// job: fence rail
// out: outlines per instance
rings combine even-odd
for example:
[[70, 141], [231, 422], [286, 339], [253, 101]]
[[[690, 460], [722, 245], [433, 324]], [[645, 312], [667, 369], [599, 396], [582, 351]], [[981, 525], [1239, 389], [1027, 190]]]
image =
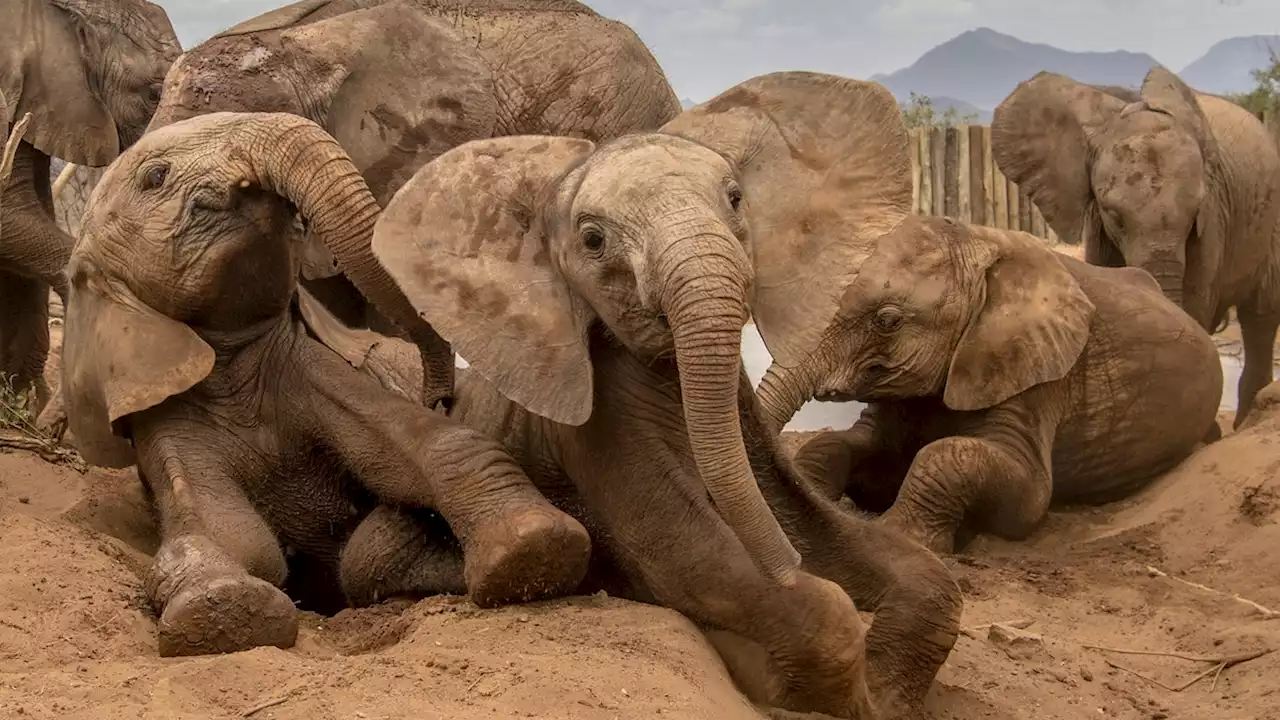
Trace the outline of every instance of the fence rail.
[[912, 179], [915, 211], [918, 215], [949, 216], [961, 221], [998, 228], [1020, 230], [1044, 239], [1051, 244], [1059, 242], [1056, 234], [1048, 225], [1039, 209], [1017, 185], [1005, 177], [992, 159], [990, 126], [963, 125], [950, 127], [918, 127], [911, 130]]

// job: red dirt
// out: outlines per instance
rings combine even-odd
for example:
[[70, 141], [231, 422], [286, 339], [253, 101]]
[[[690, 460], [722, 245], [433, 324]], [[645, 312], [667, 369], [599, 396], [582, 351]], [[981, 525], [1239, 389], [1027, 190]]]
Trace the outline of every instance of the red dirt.
[[[695, 627], [674, 612], [599, 596], [485, 611], [453, 597], [343, 612], [331, 619], [306, 614], [297, 646], [202, 658], [160, 659], [139, 575], [155, 545], [155, 531], [134, 472], [93, 470], [85, 475], [16, 451], [0, 455], [0, 717], [45, 719], [236, 718], [270, 700], [282, 700], [251, 717], [281, 720], [537, 717], [600, 720], [619, 718], [759, 718], [732, 684], [722, 663]], [[1280, 647], [1280, 619], [1265, 620], [1250, 606], [1221, 593], [1197, 589], [1148, 568], [1280, 608], [1280, 408], [1270, 407], [1259, 425], [1208, 446], [1136, 498], [1102, 508], [1057, 511], [1031, 540], [1015, 544], [982, 537], [948, 562], [965, 592], [964, 624], [974, 636], [962, 635], [929, 696], [931, 715], [940, 720], [1076, 720], [1080, 718], [1280, 720], [1280, 651], [1225, 669], [1177, 693], [1133, 674], [1137, 672], [1176, 687], [1212, 664], [1093, 650], [1086, 645], [1216, 656]], [[989, 639], [983, 623], [1034, 620], [1014, 641]]]

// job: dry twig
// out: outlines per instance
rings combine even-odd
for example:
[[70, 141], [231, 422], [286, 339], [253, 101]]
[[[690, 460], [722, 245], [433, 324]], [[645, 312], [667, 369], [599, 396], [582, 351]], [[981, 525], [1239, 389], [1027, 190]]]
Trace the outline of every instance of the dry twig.
[[1146, 566], [1147, 572], [1152, 575], [1162, 577], [1205, 592], [1228, 597], [1236, 601], [1251, 607], [1259, 613], [1265, 620], [1280, 618], [1280, 611], [1273, 610], [1237, 594], [1219, 590], [1208, 586], [1173, 576], [1152, 566]]
[[1103, 659], [1109, 666], [1133, 675], [1141, 679], [1171, 692], [1181, 692], [1212, 673], [1214, 677], [1211, 691], [1216, 688], [1218, 679], [1223, 671], [1238, 664], [1259, 658], [1273, 652], [1273, 648], [1247, 652], [1229, 656], [1195, 656], [1176, 652], [1136, 650], [1084, 644], [1080, 647], [1107, 652], [1123, 654], [1175, 658], [1193, 662], [1204, 662], [1213, 663], [1210, 667], [1179, 686], [1171, 686], [1144, 674], [1106, 658]]
[[299, 685], [292, 688], [281, 695], [261, 702], [244, 711], [241, 716], [243, 718], [248, 718], [267, 709], [280, 705], [286, 702], [306, 686], [304, 685]]

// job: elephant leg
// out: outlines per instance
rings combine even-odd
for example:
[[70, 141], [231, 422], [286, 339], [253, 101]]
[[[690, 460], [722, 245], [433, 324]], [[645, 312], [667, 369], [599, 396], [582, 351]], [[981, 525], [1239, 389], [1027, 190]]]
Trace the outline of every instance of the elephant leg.
[[812, 482], [825, 498], [835, 501], [847, 494], [860, 510], [877, 513], [883, 512], [891, 506], [906, 475], [910, 462], [885, 442], [872, 422], [862, 419], [848, 430], [822, 433], [809, 440], [794, 456], [793, 462], [803, 477]]
[[51, 393], [44, 376], [50, 345], [48, 321], [48, 284], [10, 272], [0, 272], [0, 305], [3, 309], [3, 317], [0, 321], [0, 372], [6, 376], [15, 392], [30, 390], [34, 392], [27, 410], [37, 417], [50, 399]]
[[1280, 314], [1259, 312], [1253, 308], [1237, 307], [1237, 316], [1240, 324], [1244, 354], [1244, 364], [1238, 384], [1237, 409], [1232, 429], [1238, 429], [1251, 410], [1256, 394], [1273, 381], [1273, 366], [1274, 346], [1277, 330], [1280, 325]]
[[444, 519], [432, 511], [412, 512], [382, 504], [374, 509], [355, 530], [342, 552], [340, 568], [341, 585], [349, 603], [358, 608], [371, 605], [393, 597], [404, 596], [415, 599], [440, 594], [463, 595], [467, 594], [463, 551]]
[[950, 553], [954, 548], [956, 534], [971, 517], [978, 529], [1011, 540], [1025, 539], [1043, 520], [1052, 495], [1052, 480], [1048, 471], [1035, 466], [1028, 459], [1040, 456], [1033, 451], [1016, 452], [1003, 444], [988, 439], [971, 437], [947, 437], [928, 444], [916, 455], [894, 505], [880, 518], [887, 526], [903, 532], [935, 552]]
[[500, 444], [484, 434], [386, 390], [376, 379], [355, 370], [338, 356], [317, 343], [307, 359], [318, 375], [310, 390], [315, 416], [325, 442], [341, 456], [346, 465], [384, 503], [438, 511], [443, 515], [464, 549], [466, 584], [472, 601], [483, 607], [573, 593], [586, 574], [591, 541], [583, 525], [548, 502]]
[[753, 457], [753, 469], [768, 503], [803, 558], [803, 569], [840, 585], [860, 610], [875, 612], [865, 639], [868, 684], [873, 703], [882, 717], [925, 717], [922, 702], [958, 637], [963, 603], [961, 592], [948, 568], [936, 555], [898, 532], [840, 509], [784, 462], [771, 462], [778, 452], [776, 443], [751, 409], [754, 398], [743, 396], [742, 428], [750, 446], [760, 449]]
[[145, 583], [149, 598], [158, 615], [159, 655], [166, 657], [233, 652], [261, 646], [292, 647], [298, 628], [295, 608], [290, 598], [279, 589], [285, 580], [287, 564], [273, 533], [233, 480], [210, 461], [208, 447], [167, 437], [156, 422], [148, 422], [143, 414], [133, 416], [133, 433], [140, 476], [152, 492], [161, 522], [162, 540]]

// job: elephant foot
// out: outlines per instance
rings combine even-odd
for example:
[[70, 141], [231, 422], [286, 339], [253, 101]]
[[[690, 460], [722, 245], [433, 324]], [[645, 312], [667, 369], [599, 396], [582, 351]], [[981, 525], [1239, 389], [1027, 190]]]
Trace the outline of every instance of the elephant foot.
[[298, 631], [297, 613], [291, 599], [274, 585], [248, 574], [208, 539], [194, 537], [184, 537], [166, 543], [157, 555], [152, 577], [148, 583], [153, 603], [162, 609], [158, 624], [158, 643], [160, 657], [172, 657], [236, 652], [262, 646], [293, 647]]
[[492, 607], [572, 594], [585, 577], [590, 555], [590, 538], [586, 530], [577, 520], [550, 506], [536, 506], [499, 517], [479, 527], [465, 542], [465, 579], [471, 601], [481, 607]]
[[1221, 427], [1216, 420], [1208, 429], [1202, 441], [1205, 445], [1214, 443], [1222, 438], [1222, 434]]
[[949, 555], [955, 551], [956, 541], [955, 533], [951, 528], [933, 527], [915, 519], [901, 509], [901, 504], [896, 504], [886, 512], [871, 521], [878, 524], [915, 542], [937, 555]]

